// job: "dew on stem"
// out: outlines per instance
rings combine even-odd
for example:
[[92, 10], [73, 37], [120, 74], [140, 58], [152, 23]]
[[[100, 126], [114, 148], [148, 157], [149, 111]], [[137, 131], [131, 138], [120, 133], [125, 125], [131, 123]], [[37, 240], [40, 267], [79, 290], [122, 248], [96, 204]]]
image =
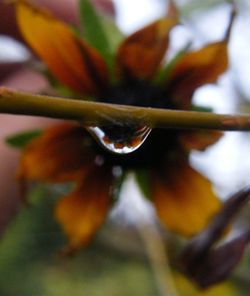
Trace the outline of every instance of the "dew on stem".
[[107, 150], [113, 153], [118, 154], [127, 154], [133, 152], [139, 148], [143, 143], [151, 132], [151, 128], [147, 126], [133, 126], [129, 125], [125, 126], [113, 125], [112, 126], [98, 127], [99, 126], [91, 127], [86, 128], [90, 133], [97, 141], [102, 146]]

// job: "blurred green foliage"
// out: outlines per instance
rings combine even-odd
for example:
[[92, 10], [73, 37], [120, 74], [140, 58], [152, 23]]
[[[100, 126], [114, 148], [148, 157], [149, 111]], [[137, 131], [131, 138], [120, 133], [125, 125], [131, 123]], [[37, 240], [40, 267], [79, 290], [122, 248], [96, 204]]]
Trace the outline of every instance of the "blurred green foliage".
[[97, 296], [101, 295], [124, 296], [129, 295], [146, 296], [157, 295], [152, 275], [145, 261], [141, 258], [136, 258], [115, 252], [104, 246], [96, 241], [92, 245], [76, 254], [72, 257], [60, 257], [58, 253], [66, 241], [53, 217], [53, 205], [55, 201], [55, 194], [43, 187], [37, 187], [31, 194], [30, 199], [33, 205], [27, 207], [23, 209], [9, 228], [2, 240], [0, 246], [0, 296], [51, 296], [86, 295]]
[[30, 141], [36, 137], [40, 136], [42, 132], [43, 131], [39, 130], [35, 129], [37, 130], [32, 130], [19, 133], [12, 135], [6, 138], [6, 143], [11, 146], [15, 148], [24, 148]]

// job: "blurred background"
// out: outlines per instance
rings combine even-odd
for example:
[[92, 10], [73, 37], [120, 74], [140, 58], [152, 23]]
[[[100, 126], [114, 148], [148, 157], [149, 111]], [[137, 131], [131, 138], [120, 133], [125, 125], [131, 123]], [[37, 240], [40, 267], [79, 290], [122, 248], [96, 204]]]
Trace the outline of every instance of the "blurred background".
[[[112, 214], [108, 222], [89, 248], [81, 251], [72, 258], [61, 258], [58, 253], [64, 239], [52, 217], [52, 206], [57, 197], [57, 188], [52, 189], [45, 186], [38, 186], [30, 194], [31, 201], [36, 201], [31, 211], [27, 208], [20, 212], [8, 228], [3, 237], [0, 246], [0, 296], [31, 296], [87, 295], [94, 296], [105, 295], [120, 296], [133, 295], [142, 296], [160, 295], [144, 249], [143, 241], [133, 227], [134, 221], [138, 219], [150, 220], [150, 210], [138, 200], [132, 211], [130, 201], [123, 202]], [[230, 67], [227, 73], [220, 78], [217, 84], [200, 88], [195, 94], [195, 102], [201, 105], [213, 107], [215, 112], [224, 113], [248, 113], [250, 109], [250, 4], [248, 0], [237, 0], [238, 14], [233, 29], [229, 45]], [[250, 133], [228, 132], [217, 144], [203, 152], [191, 152], [191, 163], [213, 182], [215, 191], [225, 200], [230, 193], [250, 184], [250, 159], [249, 155]], [[205, 43], [221, 39], [226, 29], [230, 12], [230, 5], [224, 0], [175, 0], [181, 12], [181, 18], [185, 26], [180, 26], [172, 31], [170, 55], [180, 49], [191, 40], [195, 40], [192, 46], [197, 47]], [[131, 33], [151, 21], [156, 19], [166, 11], [167, 0], [114, 0], [117, 13], [116, 20], [121, 30], [127, 34]], [[0, 34], [0, 77], [2, 85], [12, 86], [14, 81], [19, 89], [24, 88], [22, 82], [30, 78], [28, 72], [22, 72], [21, 78], [8, 70], [12, 67], [20, 72], [20, 65], [31, 57], [29, 51], [14, 39]], [[180, 295], [248, 295], [248, 284], [250, 280], [250, 258], [248, 254], [230, 282], [223, 286], [207, 292], [199, 292], [191, 287], [185, 281], [174, 276]], [[30, 121], [24, 118], [8, 117], [0, 115], [1, 142], [10, 133], [30, 126]], [[14, 202], [13, 195], [15, 195], [14, 177], [8, 189], [1, 187], [3, 192], [8, 192], [10, 199], [1, 203], [3, 224], [15, 213], [16, 207], [5, 210], [9, 204]], [[17, 153], [0, 146], [1, 149], [11, 157], [11, 164], [0, 158], [2, 168], [12, 166], [0, 175], [2, 182], [13, 173], [17, 157]], [[34, 81], [43, 87], [44, 83], [38, 76]], [[250, 209], [246, 209], [242, 219], [248, 220], [247, 215]], [[47, 125], [45, 120], [41, 125]], [[32, 82], [28, 90], [32, 89]], [[42, 123], [37, 121], [37, 126]], [[134, 195], [139, 194], [133, 191]]]

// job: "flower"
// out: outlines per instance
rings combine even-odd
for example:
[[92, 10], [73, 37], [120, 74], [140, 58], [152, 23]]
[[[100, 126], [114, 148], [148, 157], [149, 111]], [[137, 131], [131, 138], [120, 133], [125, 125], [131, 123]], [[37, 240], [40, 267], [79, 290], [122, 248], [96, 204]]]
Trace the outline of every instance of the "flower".
[[[69, 250], [75, 250], [87, 244], [103, 223], [109, 210], [114, 202], [113, 195], [116, 182], [122, 179], [118, 171], [124, 175], [127, 171], [135, 171], [139, 185], [153, 203], [161, 223], [169, 230], [187, 236], [192, 236], [203, 229], [220, 208], [221, 203], [214, 193], [208, 180], [190, 166], [188, 158], [191, 149], [203, 150], [217, 141], [222, 134], [214, 131], [182, 131], [154, 129], [140, 148], [129, 154], [115, 154], [105, 150], [96, 143], [83, 126], [76, 123], [62, 123], [45, 130], [42, 135], [31, 141], [23, 151], [18, 171], [18, 177], [21, 184], [31, 181], [62, 182], [75, 182], [75, 189], [56, 203], [55, 216], [69, 239]], [[228, 66], [227, 45], [232, 24], [232, 17], [224, 40], [209, 44], [198, 50], [184, 52], [175, 60], [165, 65], [164, 58], [168, 48], [170, 30], [179, 23], [176, 7], [171, 1], [167, 15], [127, 37], [119, 45], [115, 55], [107, 48], [90, 40], [93, 36], [87, 42], [66, 24], [54, 18], [50, 13], [36, 8], [24, 1], [16, 1], [17, 22], [24, 38], [37, 55], [47, 66], [50, 72], [57, 81], [82, 97], [103, 102], [172, 109], [188, 110], [192, 108], [192, 97], [196, 89], [202, 85], [215, 82], [219, 76], [225, 72]], [[119, 149], [125, 145], [131, 148], [136, 145], [141, 135], [148, 132], [147, 127], [111, 122], [110, 126], [99, 127], [104, 133], [101, 140], [107, 144], [113, 143], [115, 148]]]

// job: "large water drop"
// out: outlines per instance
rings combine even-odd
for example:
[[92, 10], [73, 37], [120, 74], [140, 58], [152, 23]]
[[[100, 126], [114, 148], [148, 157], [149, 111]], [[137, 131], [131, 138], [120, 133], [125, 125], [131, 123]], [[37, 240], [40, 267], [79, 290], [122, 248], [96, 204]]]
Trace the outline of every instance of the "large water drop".
[[104, 148], [113, 153], [120, 154], [127, 154], [132, 152], [138, 149], [143, 143], [146, 139], [150, 133], [152, 129], [147, 126], [117, 126], [106, 126], [104, 127], [88, 127], [87, 129], [92, 135]]

